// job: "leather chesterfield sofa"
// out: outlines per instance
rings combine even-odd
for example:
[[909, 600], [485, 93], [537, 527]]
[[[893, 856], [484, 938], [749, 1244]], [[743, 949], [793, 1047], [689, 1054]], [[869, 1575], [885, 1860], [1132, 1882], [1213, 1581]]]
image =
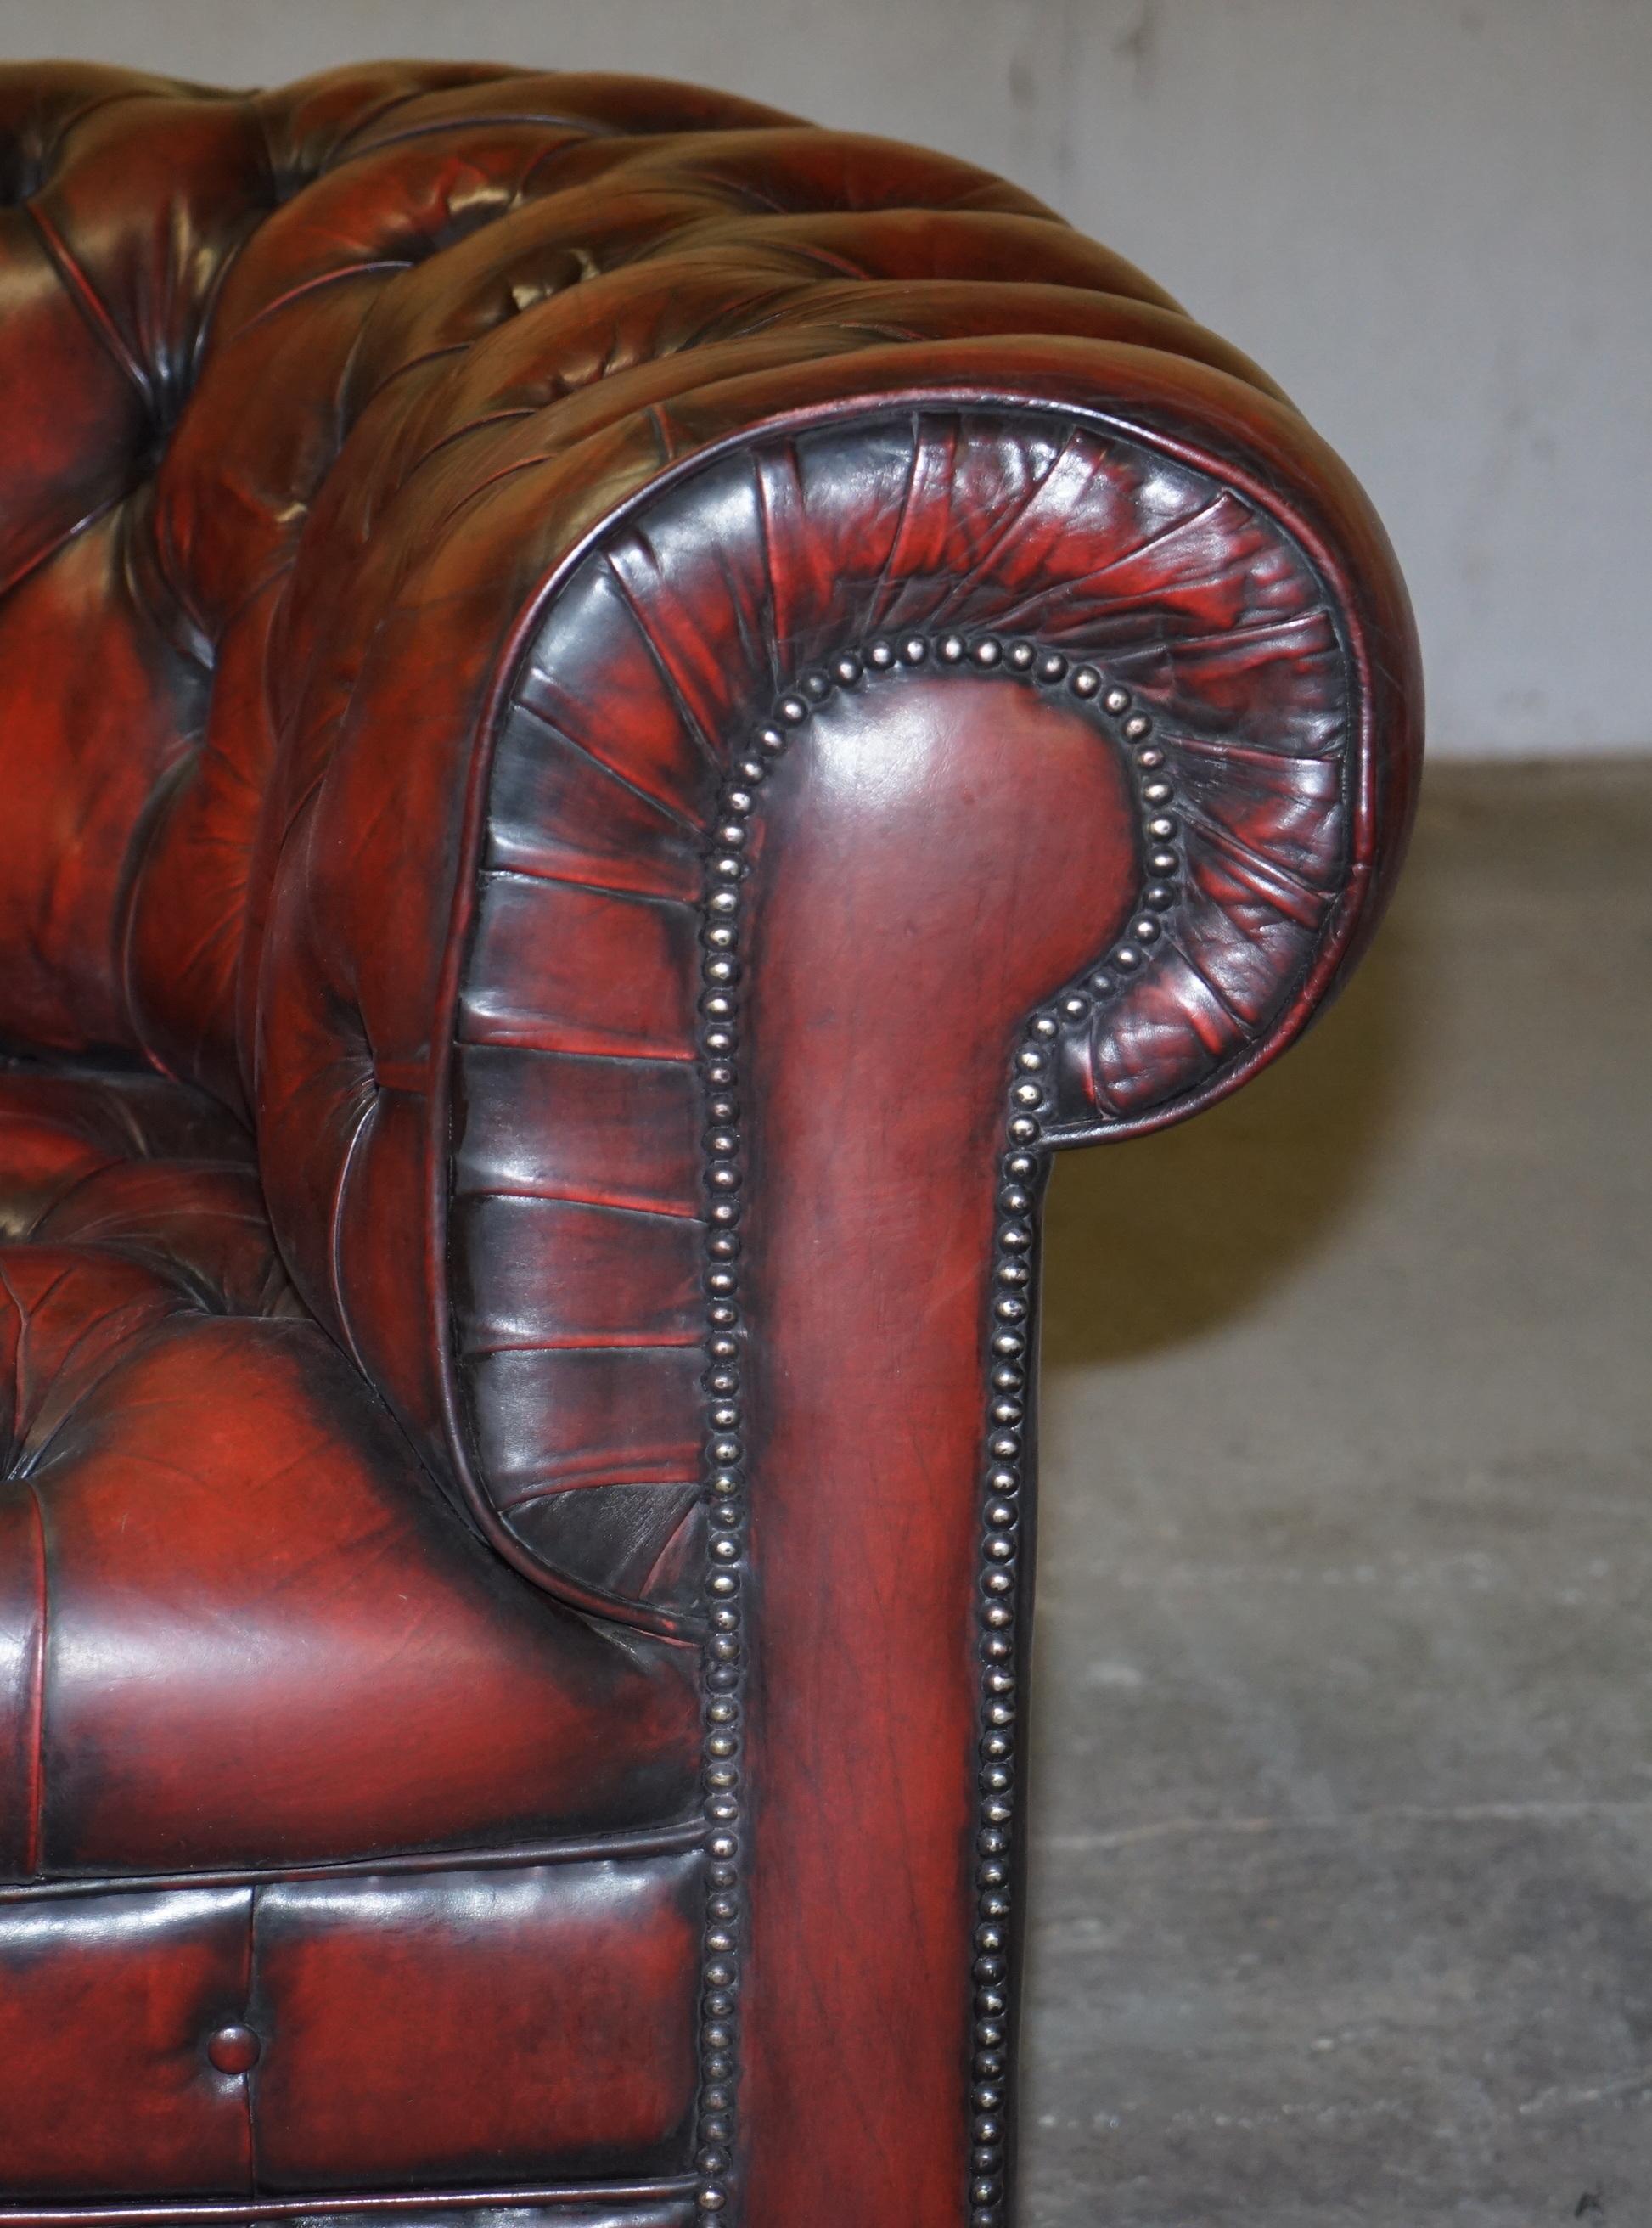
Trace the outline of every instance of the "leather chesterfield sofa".
[[1145, 1132], [1230, 1092], [1295, 1038], [1368, 936], [1404, 842], [1417, 750], [1417, 669], [1402, 587], [1365, 499], [1269, 381], [1122, 259], [967, 163], [659, 81], [394, 63], [248, 95], [86, 66], [0, 70], [0, 2226], [375, 2216], [511, 2228], [997, 2228], [1010, 2217], [1039, 1200], [1052, 1149]]

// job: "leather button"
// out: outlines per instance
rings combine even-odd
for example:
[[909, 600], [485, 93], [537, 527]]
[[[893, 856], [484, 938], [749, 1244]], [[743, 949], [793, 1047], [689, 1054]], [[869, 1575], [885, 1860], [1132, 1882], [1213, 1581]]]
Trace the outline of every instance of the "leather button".
[[259, 2035], [245, 2024], [231, 2023], [212, 2033], [207, 2042], [207, 2055], [213, 2066], [227, 2075], [245, 2075], [256, 2065], [262, 2051]]

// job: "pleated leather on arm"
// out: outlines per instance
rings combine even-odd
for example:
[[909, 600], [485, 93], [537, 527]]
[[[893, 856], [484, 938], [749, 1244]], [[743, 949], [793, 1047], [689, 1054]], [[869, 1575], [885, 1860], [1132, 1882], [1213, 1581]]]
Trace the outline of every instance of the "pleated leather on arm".
[[[1014, 189], [951, 158], [807, 126], [728, 99], [646, 81], [384, 65], [250, 98], [69, 67], [0, 76], [0, 146], [10, 180], [5, 375], [48, 431], [8, 454], [9, 565], [0, 650], [70, 639], [97, 612], [99, 660], [32, 659], [30, 719], [48, 752], [0, 836], [8, 944], [29, 957], [0, 987], [0, 1034], [29, 1045], [133, 1050], [252, 1114], [275, 1228], [302, 1297], [347, 1346], [496, 1546], [573, 1600], [685, 1633], [697, 1623], [705, 1217], [695, 1050], [699, 881], [720, 781], [750, 723], [814, 658], [902, 625], [1001, 629], [1106, 656], [1182, 729], [1177, 771], [1208, 821], [1184, 857], [1198, 902], [1112, 1020], [1062, 1041], [1064, 1119], [1083, 1127], [1144, 1118], [1237, 1072], [1293, 1029], [1358, 931], [1344, 874], [1404, 812], [1403, 776], [1349, 772], [1405, 694], [1405, 629], [1390, 564], [1356, 493], [1265, 379], [1131, 268]], [[68, 887], [42, 827], [69, 796], [86, 814]], [[96, 459], [67, 432], [76, 411], [111, 429]]]

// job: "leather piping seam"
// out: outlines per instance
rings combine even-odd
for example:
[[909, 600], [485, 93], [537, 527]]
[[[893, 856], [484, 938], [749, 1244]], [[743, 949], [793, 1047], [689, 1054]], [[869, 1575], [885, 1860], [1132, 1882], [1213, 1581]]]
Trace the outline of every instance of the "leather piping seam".
[[380, 1092], [378, 1074], [371, 1066], [370, 1049], [367, 1093], [341, 1161], [330, 1205], [329, 1242], [329, 1297], [342, 1337], [359, 1373], [371, 1384], [375, 1381], [356, 1341], [346, 1295], [343, 1261], [345, 1211], [356, 1158], [377, 1111]]
[[532, 74], [525, 67], [505, 65], [490, 74], [483, 65], [483, 73], [473, 78], [462, 76], [432, 86], [419, 82], [407, 90], [390, 93], [340, 133], [317, 164], [315, 175], [323, 176], [362, 153], [371, 153], [377, 144], [369, 138], [378, 125], [395, 112], [431, 97], [511, 81]]
[[[259, 2001], [258, 1961], [260, 1888], [254, 1883], [247, 1891], [247, 1922], [243, 1994], [244, 2017], [247, 2024], [259, 2031], [258, 2007]], [[239, 2082], [246, 2124], [248, 2195], [257, 2192], [259, 2186], [259, 2114], [258, 2110], [259, 2065], [257, 2061], [241, 2075]]]
[[660, 1204], [658, 1199], [622, 1198], [568, 1189], [535, 1188], [523, 1182], [503, 1183], [456, 1192], [455, 1198], [464, 1201], [503, 1200], [583, 1207], [663, 1220], [696, 1221], [698, 1218], [692, 1206]]
[[692, 1852], [703, 1845], [706, 1829], [699, 1816], [656, 1828], [485, 1849], [423, 1851], [372, 1858], [289, 1866], [110, 1875], [81, 1879], [11, 1882], [0, 1885], [0, 1906], [130, 1893], [309, 1883], [328, 1884], [386, 1876], [505, 1869], [646, 1858]]
[[323, 2218], [335, 2215], [417, 2215], [426, 2211], [496, 2211], [511, 2208], [649, 2203], [690, 2195], [695, 2186], [691, 2177], [669, 2177], [615, 2182], [593, 2182], [449, 2192], [315, 2193], [289, 2197], [67, 2207], [0, 2206], [0, 2228], [105, 2228], [105, 2224], [131, 2223], [134, 2228], [168, 2228], [168, 2224], [214, 2224], [268, 2219]]
[[[600, 1475], [581, 1476], [537, 1485], [509, 1500], [502, 1500], [499, 1505], [503, 1513], [515, 1515], [544, 1501], [595, 1489], [624, 1487], [678, 1489], [700, 1482], [699, 1467], [684, 1465], [676, 1476], [661, 1475], [665, 1464], [650, 1463], [636, 1466], [635, 1474], [617, 1473], [606, 1468]], [[662, 1555], [669, 1548], [669, 1539], [660, 1552]]]
[[[375, 155], [413, 140], [459, 130], [537, 128], [567, 131], [572, 138], [535, 157], [535, 163], [583, 145], [587, 139], [614, 138], [629, 136], [627, 127], [550, 112], [501, 110], [493, 113], [465, 113], [429, 121], [381, 138], [354, 150], [355, 156]], [[524, 177], [533, 176], [532, 166]]]
[[153, 383], [127, 343], [108, 309], [49, 218], [35, 202], [25, 204], [27, 214], [47, 256], [84, 319], [138, 394], [152, 420], [158, 406]]
[[20, 1481], [27, 1493], [33, 1514], [37, 1556], [36, 1599], [38, 1627], [32, 1650], [27, 1751], [29, 1759], [29, 1815], [24, 1853], [26, 1866], [33, 1872], [40, 1866], [44, 1829], [45, 1758], [45, 1716], [50, 1595], [48, 1563], [44, 1509], [36, 1484], [25, 1476]]

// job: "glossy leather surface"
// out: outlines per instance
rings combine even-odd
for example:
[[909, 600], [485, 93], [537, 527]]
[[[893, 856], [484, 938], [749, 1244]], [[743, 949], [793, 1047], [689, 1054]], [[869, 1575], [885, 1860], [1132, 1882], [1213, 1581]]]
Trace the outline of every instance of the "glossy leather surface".
[[[508, 898], [560, 906], [571, 1042], [599, 981], [610, 1002], [599, 1046], [644, 1055], [667, 1015], [637, 1008], [629, 975], [676, 955], [702, 797], [673, 787], [676, 845], [643, 799], [535, 793], [526, 825], [507, 786], [482, 797], [492, 703], [535, 597], [580, 535], [665, 464], [801, 405], [831, 410], [910, 382], [1138, 402], [1290, 461], [1342, 535], [1370, 533], [1342, 478], [1258, 371], [1183, 315], [1148, 280], [1014, 188], [948, 157], [806, 126], [726, 97], [643, 81], [383, 64], [247, 99], [78, 66], [0, 74], [0, 150], [12, 182], [0, 269], [1, 366], [19, 439], [0, 467], [7, 546], [0, 640], [31, 758], [0, 838], [0, 1036], [72, 1050], [118, 1043], [256, 1113], [260, 1164], [280, 1245], [305, 1303], [352, 1352], [498, 1546], [580, 1601], [680, 1623], [692, 1585], [691, 1494], [679, 1426], [680, 1251], [694, 1236], [617, 1218], [688, 1214], [681, 1163], [692, 1129], [667, 1106], [643, 1171], [572, 1167], [559, 1207], [509, 1188], [549, 1092], [572, 1139], [606, 1124], [602, 1088], [503, 1061], [498, 1104], [463, 1079], [477, 1129], [456, 1174], [499, 1287], [482, 1290], [468, 1239], [446, 1254], [448, 1041], [478, 855], [496, 878], [464, 995], [466, 1040], [510, 1042], [514, 970], [546, 964], [516, 942]], [[901, 567], [971, 560], [930, 505], [1009, 530], [1031, 458], [991, 458], [948, 492], [932, 451], [912, 480]], [[574, 1294], [585, 1273], [634, 1279], [650, 1367], [530, 1360], [611, 1334]], [[1249, 513], [1239, 502], [1189, 521], [1131, 597], [1205, 567], [1243, 578]], [[858, 495], [810, 528], [869, 573], [903, 474], [880, 440]], [[1041, 490], [1014, 544], [1029, 565], [1084, 487], [1070, 470]], [[676, 596], [641, 550], [624, 585], [657, 639]], [[808, 643], [781, 608], [752, 616], [773, 682]], [[644, 694], [610, 700], [619, 731], [655, 717]], [[67, 801], [78, 819], [72, 862], [52, 863]], [[853, 597], [812, 624], [853, 624]], [[456, 1389], [452, 1345], [477, 1362]], [[665, 643], [673, 685], [696, 685]], [[636, 900], [622, 936], [613, 890]], [[69, 652], [95, 629], [95, 662]]]
[[[765, 798], [761, 889], [752, 931], [750, 1100], [766, 1177], [746, 1224], [751, 1311], [765, 1330], [747, 1370], [753, 1473], [788, 1482], [752, 1505], [752, 1556], [764, 1590], [746, 1766], [765, 1798], [752, 1879], [747, 2096], [751, 2217], [820, 2228], [840, 2218], [942, 2222], [956, 2205], [971, 2037], [969, 1874], [977, 1689], [967, 1673], [978, 1551], [968, 1510], [980, 1464], [983, 1322], [991, 1290], [994, 1148], [1001, 1124], [1008, 1028], [1124, 925], [1137, 880], [1136, 815], [1128, 778], [1075, 712], [1053, 714], [1011, 681], [903, 677], [818, 713]], [[842, 2161], [829, 2191], [806, 2160], [765, 2137], [807, 2099], [822, 2153]], [[916, 960], [929, 939], [970, 942], [976, 966], [945, 985]], [[924, 1165], [976, 1172], [943, 1191], [909, 1180]], [[826, 1628], [833, 1633], [830, 1685], [806, 1674]], [[791, 2008], [808, 2001], [836, 2047], [823, 2052]], [[854, 1808], [858, 1828], [823, 1841], [817, 1819]], [[831, 1922], [800, 1930], [785, 1916], [797, 1897]], [[904, 1582], [914, 1562], [926, 1573], [921, 1594]], [[821, 1259], [821, 1229], [836, 1233], [829, 1264]]]
[[458, 1525], [368, 1386], [295, 1300], [274, 1252], [248, 1139], [211, 1102], [159, 1079], [13, 1067], [0, 1075], [0, 1358], [7, 1435], [0, 1499], [0, 1879], [357, 1857], [392, 1849], [496, 1843], [639, 1824], [684, 1813], [694, 1799], [697, 1715], [690, 1667], [680, 1652], [601, 1633], [535, 1595]]
[[[1154, 368], [1156, 420], [1181, 412], [1176, 444], [1106, 423], [1089, 367], [1056, 353], [1039, 367], [1043, 383], [1098, 413], [875, 407], [753, 438], [619, 519], [594, 553], [567, 570], [519, 667], [495, 746], [469, 965], [459, 989], [454, 1101], [459, 1150], [445, 1238], [459, 1368], [444, 1405], [469, 1407], [477, 1458], [452, 1450], [479, 1508], [490, 1492], [511, 1528], [563, 1573], [680, 1607], [695, 1577], [681, 1537], [701, 1416], [683, 1348], [696, 1335], [692, 1216], [699, 1210], [687, 1106], [694, 1033], [695, 848], [709, 836], [715, 787], [787, 680], [902, 628], [1012, 631], [1105, 669], [1152, 720], [1160, 769], [1179, 798], [1177, 917], [1148, 964], [1060, 1047], [1060, 1129], [1079, 1136], [1154, 1126], [1227, 1087], [1297, 1029], [1375, 911], [1408, 808], [1405, 756], [1387, 733], [1403, 707], [1380, 669], [1404, 652], [1403, 619], [1390, 608], [1350, 611], [1357, 649], [1346, 652], [1327, 581], [1305, 544], [1316, 489], [1282, 442], [1265, 456], [1274, 509], [1224, 485], [1184, 451], [1230, 437], [1208, 394]], [[710, 447], [727, 423], [795, 397], [797, 375], [719, 389], [682, 445]], [[522, 1104], [559, 1107], [554, 1167], [524, 1165]], [[541, 564], [547, 527], [505, 486], [512, 550]], [[624, 1325], [580, 1313], [573, 1254], [605, 1295], [626, 1294]], [[1329, 524], [1342, 536], [1362, 530], [1348, 490], [1331, 482]], [[439, 625], [457, 590], [442, 567], [425, 625]], [[601, 1371], [605, 1413], [569, 1393]], [[944, 971], [939, 940], [924, 963], [926, 981]]]
[[633, 2178], [686, 2169], [692, 2097], [697, 1860], [681, 1854], [608, 1864], [455, 1868], [0, 1903], [0, 2188], [10, 2197], [245, 2196], [415, 2183], [435, 2188], [523, 2186], [598, 2178], [623, 2159]]
[[[555, 2218], [649, 2228], [719, 2214], [752, 2228], [1001, 2228], [1008, 2200], [1020, 1706], [1025, 1632], [983, 1656], [981, 1603], [1030, 1602], [1031, 1412], [1013, 1431], [1021, 1516], [983, 1540], [983, 1385], [1004, 1290], [993, 1169], [1012, 1079], [1032, 1092], [1034, 1158], [1195, 1112], [1289, 1045], [1343, 976], [1379, 916], [1410, 818], [1420, 698], [1404, 589], [1363, 496], [1267, 378], [1117, 257], [970, 164], [656, 81], [389, 62], [247, 95], [74, 64], [0, 67], [0, 669], [9, 785], [0, 844], [0, 1354], [12, 1395], [0, 1514], [0, 2053], [35, 2085], [0, 2094], [1, 2222], [52, 2202], [225, 2192], [279, 2218], [459, 2187], [484, 2218], [528, 2228], [542, 2181], [601, 2185]], [[708, 1130], [711, 997], [739, 1016], [738, 1089]], [[707, 1398], [708, 1311], [736, 1289], [727, 1414]], [[744, 906], [738, 964], [713, 977], [709, 880]], [[666, 1826], [705, 1807], [714, 1894]], [[609, 1860], [546, 1865], [545, 1841], [620, 1834]]]

